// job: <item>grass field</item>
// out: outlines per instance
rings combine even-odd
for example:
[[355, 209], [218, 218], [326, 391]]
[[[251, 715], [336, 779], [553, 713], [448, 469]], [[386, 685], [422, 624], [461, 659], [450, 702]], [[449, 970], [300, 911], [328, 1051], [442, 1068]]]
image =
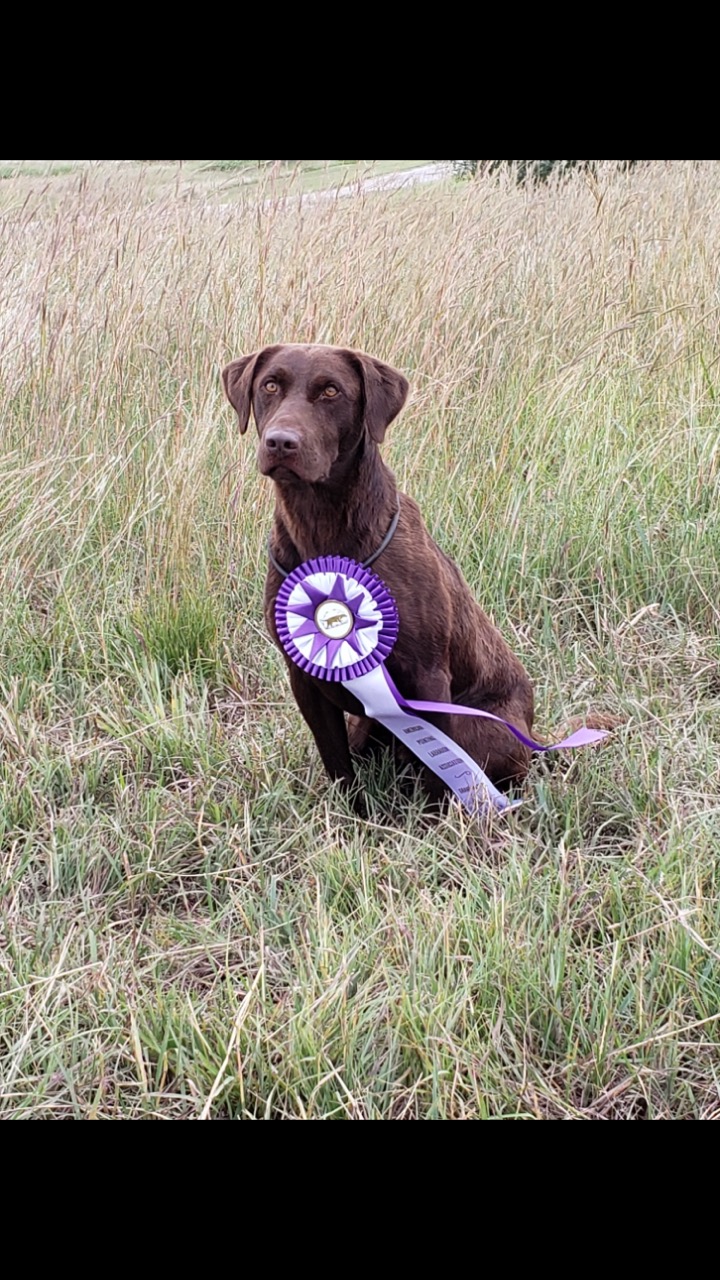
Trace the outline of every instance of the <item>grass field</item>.
[[[0, 1115], [27, 1118], [720, 1118], [720, 697], [718, 584], [720, 171], [714, 162], [675, 162], [527, 190], [496, 180], [314, 203], [274, 201], [270, 175], [240, 191], [230, 211], [142, 170], [100, 166], [0, 182]], [[433, 819], [407, 778], [382, 765], [364, 772], [370, 818], [360, 821], [326, 781], [260, 617], [272, 493], [256, 476], [252, 435], [241, 441], [218, 379], [227, 359], [276, 339], [354, 344], [403, 368], [414, 385], [410, 405], [389, 433], [385, 456], [536, 681], [537, 732], [558, 734], [570, 716], [601, 710], [619, 721], [609, 746], [576, 754], [551, 773], [536, 765], [519, 812], [482, 830], [454, 811]]]
[[[56, 179], [60, 176], [76, 177], [84, 172], [97, 176], [120, 175], [127, 185], [137, 182], [157, 196], [169, 187], [186, 198], [200, 197], [204, 199], [220, 198], [224, 202], [231, 202], [262, 187], [264, 198], [334, 189], [359, 180], [397, 173], [432, 162], [420, 160], [388, 160], [230, 161], [217, 160], [157, 161], [0, 160], [0, 179], [14, 179], [17, 190], [21, 185], [24, 192], [36, 188], [39, 179]], [[56, 192], [60, 189], [56, 181], [53, 185]]]

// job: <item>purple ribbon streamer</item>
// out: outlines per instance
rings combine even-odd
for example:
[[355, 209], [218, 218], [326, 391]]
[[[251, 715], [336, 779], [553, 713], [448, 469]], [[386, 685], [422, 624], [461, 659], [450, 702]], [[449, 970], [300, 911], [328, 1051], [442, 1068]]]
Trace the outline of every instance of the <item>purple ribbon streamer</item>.
[[503, 725], [522, 743], [531, 750], [538, 752], [580, 747], [599, 742], [609, 736], [609, 731], [595, 730], [582, 727], [560, 742], [552, 744], [544, 744], [531, 739], [510, 722], [496, 715], [479, 709], [471, 708], [462, 705], [420, 700], [409, 700], [404, 698], [395, 685], [386, 667], [385, 670], [387, 682], [400, 707], [406, 710], [418, 712], [445, 713], [485, 718]]

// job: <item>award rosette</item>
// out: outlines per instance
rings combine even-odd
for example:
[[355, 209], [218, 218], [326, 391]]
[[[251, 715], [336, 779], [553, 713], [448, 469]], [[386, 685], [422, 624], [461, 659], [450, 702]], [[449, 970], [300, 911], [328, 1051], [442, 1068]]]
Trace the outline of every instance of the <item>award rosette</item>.
[[507, 808], [511, 804], [493, 785], [476, 763], [443, 733], [405, 709], [383, 664], [397, 640], [399, 625], [396, 603], [379, 577], [353, 560], [336, 557], [324, 557], [306, 562], [287, 576], [277, 596], [275, 611], [277, 630], [285, 651], [299, 667], [316, 678], [340, 682], [358, 698], [368, 716], [383, 723], [448, 785], [471, 812]]
[[324, 557], [304, 563], [285, 579], [276, 600], [276, 624], [281, 641], [288, 655], [305, 671], [318, 678], [342, 682], [365, 675], [379, 666], [392, 650], [398, 635], [398, 616], [395, 601], [379, 577], [352, 560], [336, 557]]
[[472, 814], [507, 810], [518, 805], [500, 793], [476, 762], [453, 739], [417, 715], [417, 711], [478, 716], [504, 724], [523, 744], [536, 751], [586, 745], [603, 739], [607, 733], [582, 729], [553, 747], [533, 741], [508, 722], [488, 712], [455, 704], [407, 700], [396, 688], [384, 664], [398, 639], [399, 621], [395, 601], [378, 575], [351, 559], [330, 556], [309, 560], [287, 575], [276, 598], [275, 616], [278, 635], [287, 654], [300, 668], [315, 678], [339, 682], [357, 697], [369, 717], [383, 724], [438, 776]]

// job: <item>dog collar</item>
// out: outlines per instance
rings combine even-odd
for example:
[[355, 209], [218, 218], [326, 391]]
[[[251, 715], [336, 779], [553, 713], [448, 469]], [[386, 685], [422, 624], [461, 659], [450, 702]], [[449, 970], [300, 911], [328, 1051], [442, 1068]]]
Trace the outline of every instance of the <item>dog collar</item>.
[[[369, 568], [387, 548], [396, 532], [400, 516], [400, 508], [399, 505], [387, 533], [377, 550], [370, 556], [361, 562], [363, 568]], [[268, 553], [270, 561], [275, 570], [284, 578], [288, 578], [293, 571], [285, 570], [273, 554], [271, 542], [272, 536], [271, 534], [268, 540]]]

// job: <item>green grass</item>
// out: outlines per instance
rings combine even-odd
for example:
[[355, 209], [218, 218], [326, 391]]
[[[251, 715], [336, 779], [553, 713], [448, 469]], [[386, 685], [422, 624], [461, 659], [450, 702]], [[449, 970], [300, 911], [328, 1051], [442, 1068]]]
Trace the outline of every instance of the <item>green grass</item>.
[[[719, 467], [717, 262], [720, 249], [720, 180], [713, 162], [671, 164], [525, 191], [502, 179], [302, 205], [275, 202], [272, 173], [246, 192], [237, 216], [155, 171], [102, 166], [40, 184], [22, 174], [0, 186], [0, 1011], [0, 1114], [6, 1117], [717, 1118], [720, 997]], [[226, 359], [281, 338], [354, 344], [399, 365], [412, 380], [413, 398], [385, 446], [390, 463], [535, 680], [539, 733], [560, 733], [569, 717], [599, 710], [618, 721], [610, 745], [534, 769], [519, 812], [482, 830], [453, 810], [438, 820], [425, 810], [413, 779], [383, 762], [362, 770], [369, 815], [360, 821], [325, 779], [262, 624], [261, 599], [272, 495], [256, 474], [252, 435], [240, 441], [217, 376]]]
[[0, 162], [0, 179], [15, 178], [20, 176], [51, 177], [73, 173], [83, 168], [89, 162], [83, 161], [45, 160], [19, 161], [5, 160]]

